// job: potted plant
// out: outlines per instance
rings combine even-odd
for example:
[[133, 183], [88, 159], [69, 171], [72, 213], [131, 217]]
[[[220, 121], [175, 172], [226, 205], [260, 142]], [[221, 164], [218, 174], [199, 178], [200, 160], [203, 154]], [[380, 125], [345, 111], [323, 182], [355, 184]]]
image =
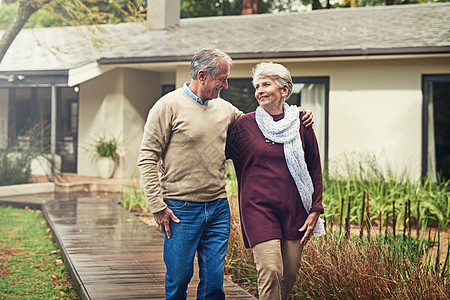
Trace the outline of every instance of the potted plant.
[[116, 138], [112, 138], [108, 139], [102, 136], [95, 141], [95, 155], [97, 162], [97, 167], [99, 174], [100, 178], [111, 178], [114, 172], [116, 166], [120, 165], [120, 158], [124, 156], [124, 152], [122, 148], [118, 146], [118, 142]]

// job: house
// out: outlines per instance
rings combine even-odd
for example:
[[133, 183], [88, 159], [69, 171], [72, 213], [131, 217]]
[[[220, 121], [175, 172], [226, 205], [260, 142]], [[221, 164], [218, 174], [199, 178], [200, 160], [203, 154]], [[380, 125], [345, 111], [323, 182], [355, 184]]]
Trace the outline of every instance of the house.
[[338, 169], [343, 162], [364, 160], [369, 156], [376, 159], [379, 164], [398, 174], [406, 174], [413, 179], [442, 170], [448, 174], [450, 160], [448, 140], [450, 91], [450, 3], [335, 9], [306, 12], [179, 19], [179, 0], [159, 1], [160, 7], [154, 6], [149, 24], [132, 23], [100, 26], [30, 29], [22, 30], [0, 65], [0, 149], [27, 134], [22, 128], [47, 120], [52, 121], [53, 151], [62, 157], [62, 171], [88, 176], [98, 176], [88, 148], [99, 135], [120, 137], [127, 154], [113, 176], [123, 178], [137, 174], [136, 162], [144, 125], [148, 111], [161, 95], [189, 81], [189, 65], [192, 55], [200, 48], [213, 47], [225, 50], [233, 59], [228, 88], [222, 96], [246, 112], [256, 108], [250, 77], [252, 67], [260, 61], [272, 61], [284, 64], [291, 70], [296, 88], [288, 102], [306, 107], [314, 112], [316, 134], [318, 138], [323, 166], [331, 171]]

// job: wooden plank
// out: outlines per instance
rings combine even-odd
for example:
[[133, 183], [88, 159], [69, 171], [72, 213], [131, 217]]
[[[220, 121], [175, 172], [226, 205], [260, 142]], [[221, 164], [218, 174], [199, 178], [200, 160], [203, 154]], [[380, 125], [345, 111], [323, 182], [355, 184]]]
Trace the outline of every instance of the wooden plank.
[[[68, 194], [43, 194], [39, 200], [39, 195], [20, 197], [9, 197], [3, 201], [22, 203], [28, 202], [35, 204], [41, 202], [44, 211], [66, 256], [70, 266], [74, 267], [73, 274], [79, 277], [81, 289], [85, 291], [87, 299], [164, 299], [164, 284], [165, 268], [162, 257], [163, 241], [163, 235], [155, 229], [149, 226], [118, 205], [117, 193], [105, 195], [79, 192]], [[227, 299], [256, 299], [233, 283], [224, 278], [224, 287]], [[195, 299], [198, 277], [194, 275], [188, 289], [188, 299]], [[197, 273], [197, 264], [195, 264], [195, 274]]]

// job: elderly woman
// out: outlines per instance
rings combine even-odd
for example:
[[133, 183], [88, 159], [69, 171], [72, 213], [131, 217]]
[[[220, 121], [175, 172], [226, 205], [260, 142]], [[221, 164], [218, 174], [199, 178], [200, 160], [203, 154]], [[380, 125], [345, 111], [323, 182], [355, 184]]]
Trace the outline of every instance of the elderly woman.
[[283, 65], [272, 63], [260, 63], [253, 70], [253, 84], [255, 88], [255, 96], [259, 104], [255, 112], [244, 115], [229, 128], [227, 144], [227, 156], [233, 160], [238, 181], [241, 225], [245, 248], [252, 248], [257, 270], [259, 299], [287, 299], [295, 283], [300, 266], [302, 250], [313, 233], [319, 236], [325, 233], [322, 220], [318, 216], [324, 212], [322, 204], [322, 176], [318, 145], [313, 129], [302, 124], [301, 119], [304, 114], [297, 107], [288, 105], [284, 102], [292, 93], [293, 85], [290, 73]]

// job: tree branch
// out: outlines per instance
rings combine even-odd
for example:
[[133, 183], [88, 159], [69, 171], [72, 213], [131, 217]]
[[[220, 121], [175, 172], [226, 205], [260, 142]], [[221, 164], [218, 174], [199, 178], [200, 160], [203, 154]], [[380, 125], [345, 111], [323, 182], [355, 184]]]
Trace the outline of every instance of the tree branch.
[[5, 31], [0, 41], [0, 64], [3, 59], [7, 51], [14, 40], [22, 29], [26, 22], [28, 21], [29, 17], [42, 7], [47, 4], [56, 0], [35, 0], [31, 1], [27, 0], [20, 0], [18, 12], [12, 23], [8, 27]]

